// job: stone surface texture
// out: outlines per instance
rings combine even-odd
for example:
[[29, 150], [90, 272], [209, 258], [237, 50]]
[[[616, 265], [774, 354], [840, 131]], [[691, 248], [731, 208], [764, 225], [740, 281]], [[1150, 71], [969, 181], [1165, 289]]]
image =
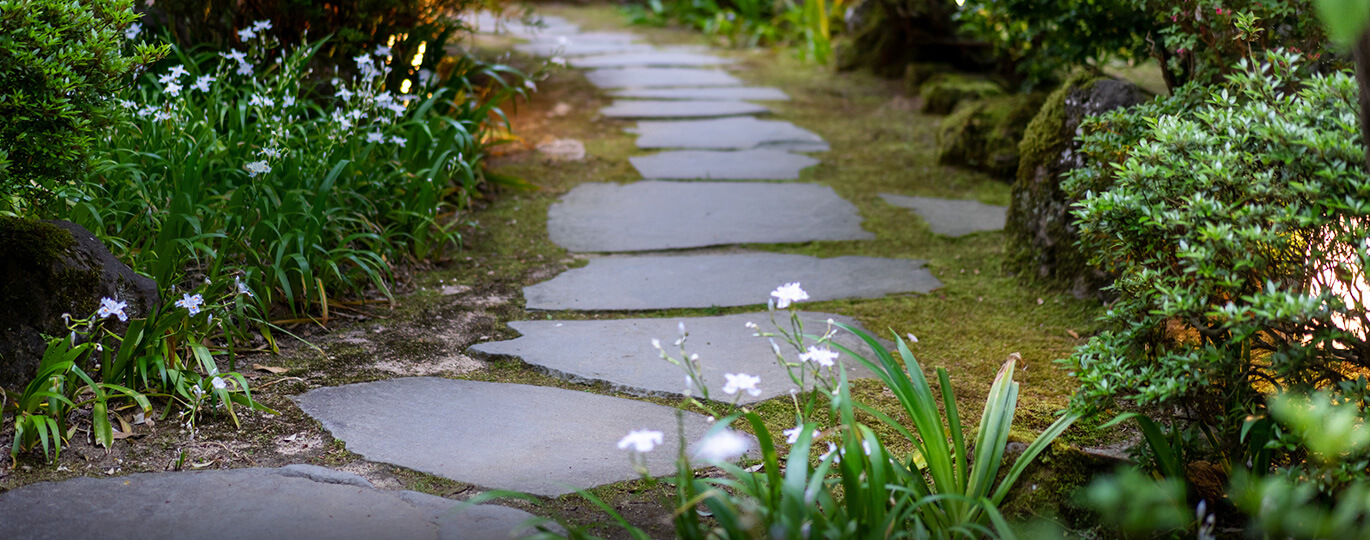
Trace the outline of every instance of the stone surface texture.
[[827, 151], [830, 147], [820, 136], [786, 121], [774, 120], [760, 120], [753, 117], [739, 117], [688, 121], [643, 121], [631, 130], [639, 135], [636, 143], [639, 148], [650, 149], [676, 148], [695, 149], [722, 149], [739, 150], [760, 148], [800, 152], [812, 152]]
[[108, 478], [81, 477], [61, 482], [35, 484], [0, 494], [0, 523], [8, 540], [49, 538], [228, 539], [254, 540], [264, 538], [364, 540], [375, 539], [507, 539], [534, 532], [521, 526], [532, 515], [518, 509], [484, 504], [459, 510], [459, 502], [413, 491], [381, 491], [361, 477], [312, 465], [292, 465], [276, 469], [257, 468], [211, 471], [144, 473]]
[[886, 194], [880, 194], [881, 198], [890, 204], [912, 210], [927, 223], [934, 233], [947, 236], [957, 237], [980, 232], [1001, 230], [1004, 226], [1007, 207], [990, 205], [970, 200], [958, 200]]
[[732, 64], [734, 60], [711, 55], [688, 52], [670, 51], [656, 51], [652, 52], [631, 53], [593, 56], [576, 58], [569, 61], [570, 66], [578, 68], [639, 67], [675, 67], [714, 66]]
[[744, 100], [767, 101], [785, 101], [791, 98], [779, 89], [768, 87], [747, 87], [737, 86], [735, 87], [671, 88], [633, 88], [610, 91], [611, 96], [623, 98], [646, 99], [694, 100]]
[[569, 270], [551, 280], [526, 287], [523, 292], [529, 309], [560, 310], [644, 310], [738, 306], [764, 304], [770, 299], [768, 293], [781, 283], [800, 282], [813, 301], [853, 298], [877, 298], [894, 293], [927, 292], [942, 285], [923, 265], [924, 261], [850, 256], [823, 259], [802, 255], [750, 252], [718, 254], [616, 256], [592, 258], [586, 266]]
[[[669, 455], [677, 446], [676, 409], [639, 401], [549, 387], [421, 377], [396, 379], [316, 389], [296, 398], [302, 410], [319, 421], [350, 450], [372, 461], [388, 463], [483, 487], [518, 491], [545, 496], [558, 496], [582, 489], [637, 478], [626, 453], [615, 444], [632, 429], [654, 429], [665, 433], [664, 447]], [[699, 414], [684, 413], [686, 440], [696, 442], [708, 431], [709, 423]], [[665, 475], [675, 471], [672, 459], [648, 460], [651, 475]]]
[[628, 160], [644, 178], [667, 180], [797, 180], [802, 169], [818, 164], [819, 160], [812, 157], [778, 150], [755, 149], [738, 151], [710, 151], [692, 150], [670, 151], [644, 156], [632, 156]]
[[592, 84], [600, 88], [632, 88], [694, 86], [704, 87], [711, 86], [737, 86], [742, 84], [740, 80], [725, 71], [713, 69], [678, 68], [672, 67], [630, 67], [626, 68], [606, 68], [593, 70], [586, 73], [586, 78]]
[[[678, 325], [683, 323], [690, 336], [685, 343], [687, 353], [699, 355], [704, 379], [714, 400], [750, 403], [785, 395], [796, 386], [784, 367], [780, 366], [767, 339], [755, 336], [744, 324], [751, 321], [768, 330], [774, 329], [766, 312], [712, 317], [610, 320], [565, 320], [515, 321], [508, 324], [524, 336], [513, 340], [478, 344], [469, 350], [486, 354], [518, 357], [555, 375], [574, 381], [605, 381], [618, 390], [639, 395], [682, 395], [685, 391], [685, 375], [681, 368], [661, 358], [650, 340], [657, 338], [669, 354], [680, 358], [680, 348], [671, 344], [679, 338]], [[728, 373], [743, 373], [760, 377], [760, 395], [729, 395], [723, 391]], [[801, 312], [805, 333], [822, 335], [827, 329], [827, 319], [855, 326], [853, 319], [825, 313]], [[849, 332], [839, 332], [834, 340], [868, 357], [869, 349]], [[872, 376], [853, 359], [843, 358], [850, 378], [867, 378]], [[797, 352], [786, 345], [782, 350], [790, 362], [798, 362]], [[782, 312], [777, 320], [787, 325], [787, 312]]]
[[547, 40], [520, 44], [514, 47], [517, 51], [534, 56], [545, 57], [568, 57], [617, 53], [647, 52], [654, 50], [652, 46], [646, 44], [615, 42], [586, 42], [570, 41], [563, 43], [556, 40]]
[[612, 252], [658, 250], [750, 243], [788, 243], [821, 240], [850, 240], [873, 239], [874, 235], [861, 228], [862, 218], [854, 205], [838, 196], [831, 187], [813, 184], [643, 181], [630, 184], [587, 183], [575, 187], [549, 208], [549, 235], [553, 242], [573, 252]]
[[669, 101], [651, 100], [649, 101], [616, 101], [600, 110], [600, 114], [606, 117], [631, 119], [694, 118], [758, 114], [770, 113], [770, 108], [758, 104], [739, 101], [717, 100], [675, 100]]
[[1113, 277], [1087, 263], [1088, 257], [1075, 246], [1078, 236], [1069, 212], [1075, 201], [1060, 189], [1061, 176], [1082, 164], [1074, 136], [1084, 117], [1138, 104], [1148, 99], [1148, 94], [1133, 84], [1106, 78], [1075, 77], [1051, 95], [1028, 127], [1020, 146], [1021, 156], [1005, 228], [1007, 267], [1068, 291], [1079, 298], [1106, 298], [1108, 293], [1101, 289], [1113, 282]]

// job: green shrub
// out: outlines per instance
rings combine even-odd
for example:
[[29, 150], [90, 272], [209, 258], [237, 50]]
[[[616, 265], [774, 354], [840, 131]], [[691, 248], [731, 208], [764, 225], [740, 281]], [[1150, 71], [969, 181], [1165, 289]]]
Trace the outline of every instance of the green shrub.
[[111, 97], [130, 82], [129, 75], [158, 56], [162, 49], [144, 45], [132, 56], [123, 55], [124, 31], [137, 17], [131, 10], [132, 0], [97, 0], [83, 3], [58, 0], [0, 0], [0, 113], [0, 183], [0, 210], [13, 212], [49, 203], [56, 191], [70, 186], [83, 178], [92, 146], [99, 132], [121, 116]]
[[1076, 350], [1067, 362], [1082, 385], [1072, 404], [1078, 410], [1103, 410], [1122, 400], [1133, 405], [1174, 407], [1201, 429], [1211, 429], [1211, 450], [1241, 463], [1241, 430], [1249, 414], [1261, 414], [1263, 393], [1273, 388], [1308, 389], [1339, 386], [1361, 400], [1365, 387], [1350, 380], [1370, 366], [1366, 328], [1365, 268], [1370, 261], [1370, 181], [1358, 132], [1356, 83], [1348, 73], [1301, 76], [1299, 55], [1269, 51], [1259, 65], [1243, 62], [1225, 84], [1202, 90], [1193, 88], [1151, 106], [1108, 114], [1083, 125], [1084, 167], [1069, 175], [1063, 188], [1081, 199], [1076, 211], [1083, 250], [1118, 277], [1113, 287], [1119, 298], [1104, 317], [1110, 328]]

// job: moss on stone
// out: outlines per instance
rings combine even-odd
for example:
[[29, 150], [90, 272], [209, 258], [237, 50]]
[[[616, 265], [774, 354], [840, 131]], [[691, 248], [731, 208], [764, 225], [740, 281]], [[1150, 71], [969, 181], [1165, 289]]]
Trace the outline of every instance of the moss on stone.
[[1001, 179], [1012, 180], [1019, 166], [1019, 142], [1028, 124], [1035, 116], [1046, 97], [1042, 94], [1020, 94], [987, 98], [963, 105], [942, 121], [938, 133], [938, 164], [963, 166], [983, 171]]
[[939, 75], [954, 72], [955, 68], [949, 64], [943, 63], [914, 62], [906, 65], [903, 77], [904, 90], [907, 95], [919, 95], [923, 85]]
[[40, 264], [50, 264], [61, 259], [65, 251], [75, 245], [75, 240], [70, 232], [54, 225], [40, 221], [14, 217], [0, 216], [0, 260], [28, 260]]
[[[1075, 503], [1075, 492], [1092, 482], [1096, 476], [1108, 473], [1121, 463], [1117, 460], [1090, 455], [1067, 443], [1057, 440], [1037, 457], [1025, 470], [1000, 506], [1000, 510], [1006, 517], [1018, 521], [1025, 521], [1035, 518], [1049, 518], [1073, 528], [1087, 527], [1097, 522], [1097, 517], [1089, 510]], [[1020, 454], [1005, 457], [1001, 472], [1001, 477]], [[1024, 440], [1009, 445], [1024, 445], [1030, 441]]]
[[1081, 73], [1070, 78], [1046, 98], [1036, 114], [1028, 124], [1019, 145], [1020, 166], [1018, 168], [1018, 181], [1026, 181], [1025, 175], [1031, 175], [1035, 166], [1049, 162], [1062, 145], [1069, 141], [1068, 135], [1062, 133], [1065, 120], [1065, 101], [1067, 93], [1073, 88], [1087, 89], [1100, 77], [1087, 73]]
[[943, 74], [934, 77], [923, 85], [921, 92], [921, 96], [924, 102], [923, 107], [923, 112], [931, 114], [950, 114], [961, 101], [985, 98], [991, 96], [1001, 95], [1005, 92], [995, 83], [985, 79], [959, 74]]

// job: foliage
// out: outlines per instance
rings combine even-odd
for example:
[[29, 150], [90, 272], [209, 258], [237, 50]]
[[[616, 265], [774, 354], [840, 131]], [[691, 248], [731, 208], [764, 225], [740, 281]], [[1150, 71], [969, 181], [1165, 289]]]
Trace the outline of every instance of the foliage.
[[101, 0], [81, 3], [55, 0], [0, 0], [0, 82], [0, 116], [6, 119], [0, 126], [0, 211], [13, 211], [46, 204], [60, 186], [73, 184], [83, 177], [93, 143], [101, 131], [115, 121], [119, 114], [109, 98], [127, 84], [130, 75], [160, 56], [165, 49], [142, 44], [131, 54], [123, 53], [123, 29], [135, 20], [131, 0]]
[[1345, 45], [1354, 42], [1360, 35], [1370, 21], [1370, 3], [1363, 0], [1315, 0], [1318, 14], [1321, 21], [1326, 28], [1331, 38]]
[[1212, 422], [1214, 451], [1235, 458], [1247, 414], [1260, 412], [1263, 392], [1273, 388], [1309, 389], [1339, 384], [1353, 394], [1364, 395], [1348, 378], [1367, 366], [1365, 266], [1369, 259], [1370, 176], [1365, 170], [1357, 129], [1357, 85], [1346, 73], [1303, 76], [1299, 54], [1271, 51], [1260, 64], [1244, 61], [1223, 86], [1182, 91], [1175, 98], [1131, 111], [1117, 111], [1085, 123], [1082, 136], [1086, 166], [1070, 174], [1063, 187], [1083, 201], [1077, 206], [1082, 248], [1118, 277], [1114, 287], [1120, 298], [1104, 318], [1111, 328], [1094, 337], [1067, 360], [1082, 385], [1073, 402], [1075, 410], [1098, 411], [1123, 400], [1139, 406], [1174, 406], [1203, 427]]
[[625, 9], [634, 24], [654, 25], [679, 24], [694, 28], [722, 39], [735, 47], [752, 47], [764, 45], [796, 45], [800, 55], [821, 64], [827, 62], [832, 52], [833, 22], [840, 21], [843, 0], [779, 0], [771, 2], [760, 0], [648, 0], [642, 4], [628, 4]]

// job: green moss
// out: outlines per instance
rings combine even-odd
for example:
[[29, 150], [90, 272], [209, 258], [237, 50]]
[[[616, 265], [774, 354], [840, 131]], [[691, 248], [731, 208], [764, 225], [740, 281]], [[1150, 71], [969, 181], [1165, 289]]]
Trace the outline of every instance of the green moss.
[[27, 260], [39, 265], [48, 265], [60, 260], [65, 252], [75, 245], [75, 240], [70, 232], [54, 225], [35, 220], [4, 216], [0, 216], [0, 260]]
[[964, 104], [942, 121], [938, 134], [938, 160], [939, 164], [964, 166], [986, 172], [996, 177], [1011, 180], [1017, 171], [1019, 163], [1019, 142], [1029, 122], [1034, 118], [1044, 99], [1043, 94], [1020, 94], [991, 97]]
[[906, 65], [903, 77], [903, 87], [906, 94], [911, 95], [919, 95], [923, 85], [931, 80], [936, 76], [953, 72], [955, 68], [949, 64], [943, 63], [926, 63], [915, 62]]
[[1100, 77], [1089, 73], [1080, 73], [1070, 78], [1047, 97], [1037, 113], [1027, 125], [1019, 146], [1020, 164], [1018, 168], [1018, 181], [1028, 181], [1035, 167], [1054, 159], [1061, 146], [1069, 142], [1071, 134], [1062, 134], [1065, 118], [1065, 100], [1068, 93], [1074, 88], [1087, 89]]
[[947, 114], [952, 112], [958, 104], [964, 101], [978, 99], [990, 96], [1002, 95], [1004, 90], [990, 80], [959, 74], [943, 74], [934, 77], [922, 86], [921, 96], [924, 101], [923, 112], [931, 114]]
[[[1007, 517], [1016, 521], [1025, 521], [1032, 518], [1048, 518], [1074, 528], [1088, 527], [1097, 522], [1097, 517], [1088, 510], [1075, 504], [1075, 492], [1092, 482], [1099, 475], [1107, 473], [1122, 462], [1115, 460], [1089, 455], [1059, 439], [1038, 456], [1036, 460], [1025, 470], [1000, 506], [1000, 511]], [[1001, 472], [1001, 477], [1017, 456], [1005, 457]], [[1020, 445], [1031, 441], [1021, 438]]]

